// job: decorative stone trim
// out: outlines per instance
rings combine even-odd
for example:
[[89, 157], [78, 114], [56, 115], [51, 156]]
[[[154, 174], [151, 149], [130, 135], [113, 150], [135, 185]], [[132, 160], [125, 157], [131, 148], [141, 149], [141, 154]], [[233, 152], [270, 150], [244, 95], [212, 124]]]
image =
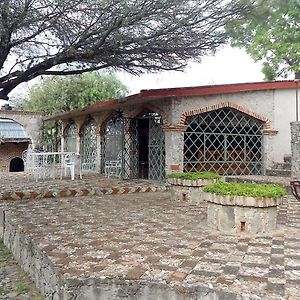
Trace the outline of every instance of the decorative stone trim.
[[168, 117], [166, 113], [164, 111], [157, 107], [151, 104], [147, 103], [146, 103], [136, 109], [132, 112], [130, 113], [128, 117], [133, 118], [137, 117], [140, 114], [146, 109], [157, 113], [161, 116], [163, 120], [163, 124], [168, 124]]
[[108, 195], [117, 194], [124, 194], [141, 193], [162, 191], [166, 191], [168, 188], [165, 186], [135, 186], [133, 187], [123, 187], [101, 188], [91, 188], [93, 189], [88, 188], [72, 189], [52, 190], [44, 191], [21, 191], [0, 193], [0, 201], [23, 200], [33, 200], [49, 198], [79, 197], [90, 196]]
[[278, 132], [278, 130], [273, 129], [270, 124], [269, 122], [268, 122], [264, 124], [263, 127], [263, 134], [266, 135], [276, 135]]
[[185, 132], [188, 127], [187, 125], [177, 124], [167, 124], [169, 125], [164, 125], [163, 128], [164, 131], [183, 132]]
[[168, 178], [167, 181], [169, 184], [173, 185], [191, 187], [202, 187], [207, 185], [212, 184], [217, 182], [217, 179], [204, 179], [192, 180], [176, 178]]
[[268, 207], [272, 207], [280, 205], [282, 202], [282, 198], [277, 199], [265, 198], [260, 198], [244, 196], [227, 196], [219, 195], [211, 193], [205, 193], [205, 197], [207, 201], [207, 202], [211, 202], [217, 204], [231, 206], [253, 207], [259, 208]]
[[211, 105], [185, 112], [181, 115], [180, 122], [180, 124], [184, 125], [186, 123], [186, 119], [187, 117], [196, 115], [212, 111], [223, 108], [230, 108], [234, 109], [243, 113], [259, 120], [263, 122], [268, 123], [269, 121], [267, 117], [263, 116], [260, 115], [240, 105], [230, 102], [222, 102], [217, 104]]

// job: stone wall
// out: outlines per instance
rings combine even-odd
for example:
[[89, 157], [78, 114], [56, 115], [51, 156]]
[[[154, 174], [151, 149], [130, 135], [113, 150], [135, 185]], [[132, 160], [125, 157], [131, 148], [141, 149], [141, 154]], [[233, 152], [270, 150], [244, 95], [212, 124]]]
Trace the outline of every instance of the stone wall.
[[291, 148], [292, 156], [291, 160], [292, 170], [292, 178], [295, 180], [300, 180], [300, 122], [291, 122]]
[[22, 152], [28, 148], [28, 143], [26, 142], [22, 142], [24, 143], [8, 143], [0, 144], [0, 172], [8, 172], [9, 170], [10, 162], [14, 157], [22, 158]]

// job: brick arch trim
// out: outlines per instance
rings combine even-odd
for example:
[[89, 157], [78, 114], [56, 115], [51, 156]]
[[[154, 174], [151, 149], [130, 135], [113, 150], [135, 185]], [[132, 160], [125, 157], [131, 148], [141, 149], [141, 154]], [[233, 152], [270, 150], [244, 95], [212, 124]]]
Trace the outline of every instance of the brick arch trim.
[[261, 121], [266, 124], [269, 124], [270, 122], [268, 118], [259, 114], [248, 109], [243, 106], [230, 102], [222, 102], [220, 103], [203, 107], [184, 112], [181, 116], [180, 121], [180, 125], [185, 125], [187, 117], [196, 115], [216, 110], [223, 108], [229, 108], [234, 109], [238, 111], [254, 118]]
[[147, 109], [154, 112], [159, 114], [162, 118], [163, 119], [163, 123], [164, 125], [168, 124], [168, 117], [166, 113], [164, 111], [157, 107], [151, 104], [148, 104], [148, 103], [139, 107], [129, 114], [128, 117], [133, 118], [137, 117], [140, 114], [145, 110]]
[[93, 123], [96, 127], [96, 120], [92, 117], [89, 115], [88, 115], [80, 127], [78, 128], [78, 132], [81, 134], [86, 124], [90, 123], [88, 122], [93, 122]]
[[76, 128], [76, 132], [78, 130], [77, 127], [78, 127], [76, 123], [73, 119], [70, 119], [69, 122], [64, 124], [63, 129], [63, 136], [65, 137], [68, 130], [71, 124], [75, 124]]

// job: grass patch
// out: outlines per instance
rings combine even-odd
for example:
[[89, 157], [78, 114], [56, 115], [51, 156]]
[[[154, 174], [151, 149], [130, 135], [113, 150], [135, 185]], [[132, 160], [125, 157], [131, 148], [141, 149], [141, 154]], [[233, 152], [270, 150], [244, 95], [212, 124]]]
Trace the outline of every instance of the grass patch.
[[7, 293], [7, 290], [5, 288], [1, 287], [0, 288], [0, 295], [3, 295]]
[[0, 239], [0, 255], [6, 258], [9, 257], [13, 256], [12, 255], [10, 251], [11, 250], [8, 250], [4, 244], [2, 239]]
[[179, 173], [172, 173], [168, 175], [168, 178], [186, 179], [190, 180], [207, 179], [219, 179], [220, 177], [220, 175], [216, 173], [212, 172], [204, 171], [200, 171], [202, 172], [197, 172]]
[[15, 291], [18, 295], [23, 294], [29, 292], [30, 288], [29, 288], [28, 284], [24, 283], [20, 283], [20, 285], [19, 283], [15, 289]]
[[267, 198], [278, 199], [288, 194], [285, 189], [278, 185], [272, 184], [267, 184], [245, 183], [234, 183], [236, 182], [229, 183], [223, 182], [219, 182], [214, 184], [208, 185], [203, 188], [203, 191], [213, 193], [219, 195], [242, 196], [246, 196], [263, 198]]

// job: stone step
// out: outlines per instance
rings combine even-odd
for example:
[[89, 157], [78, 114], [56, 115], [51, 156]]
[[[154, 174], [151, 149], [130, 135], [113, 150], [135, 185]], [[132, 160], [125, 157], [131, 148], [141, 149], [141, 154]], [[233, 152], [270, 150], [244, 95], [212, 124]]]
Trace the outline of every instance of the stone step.
[[291, 170], [291, 162], [285, 162], [281, 163], [274, 163], [272, 167], [272, 169], [277, 169], [275, 170], [279, 169], [286, 170]]
[[277, 169], [267, 169], [266, 171], [266, 175], [269, 176], [273, 176], [286, 177], [290, 177], [291, 175], [291, 170]]

